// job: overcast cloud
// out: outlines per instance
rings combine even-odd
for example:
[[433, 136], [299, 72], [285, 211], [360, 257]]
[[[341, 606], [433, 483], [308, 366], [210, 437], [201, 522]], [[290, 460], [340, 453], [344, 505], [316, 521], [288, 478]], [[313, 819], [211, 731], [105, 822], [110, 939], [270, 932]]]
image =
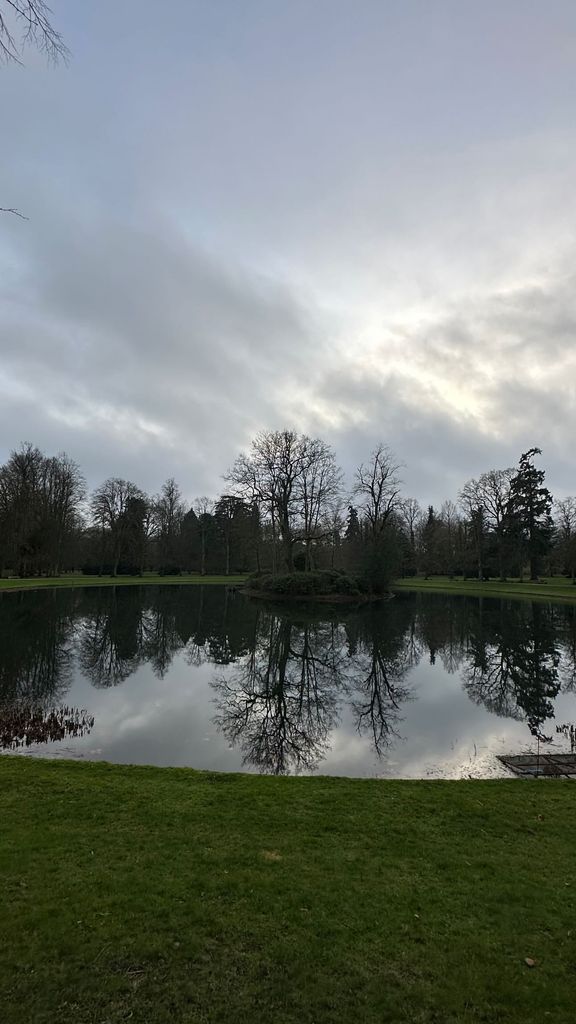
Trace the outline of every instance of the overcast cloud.
[[167, 0], [102, 0], [97, 4], [53, 0], [53, 19], [74, 55], [69, 67], [47, 68], [38, 54], [27, 50], [26, 68], [0, 67], [0, 205], [22, 209], [29, 221], [0, 214], [0, 460], [24, 439], [51, 453], [63, 449], [80, 462], [93, 486], [109, 475], [127, 476], [152, 493], [173, 474], [188, 498], [222, 490], [221, 475], [258, 429], [288, 426], [321, 435], [333, 444], [348, 474], [380, 439], [390, 444], [403, 464], [406, 489], [425, 503], [454, 496], [469, 475], [515, 463], [523, 449], [541, 446], [550, 486], [557, 494], [576, 493], [572, 446], [576, 430], [576, 139], [576, 6], [572, 0], [489, 0], [481, 5], [457, 0], [292, 0]]

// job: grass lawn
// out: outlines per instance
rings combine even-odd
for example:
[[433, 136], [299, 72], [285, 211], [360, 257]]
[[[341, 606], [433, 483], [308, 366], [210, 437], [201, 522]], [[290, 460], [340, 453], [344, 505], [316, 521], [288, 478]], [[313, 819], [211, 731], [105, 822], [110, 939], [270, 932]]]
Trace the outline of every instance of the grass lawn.
[[528, 581], [510, 580], [503, 582], [496, 580], [487, 581], [452, 579], [442, 575], [426, 579], [414, 577], [397, 580], [392, 589], [404, 589], [418, 591], [442, 591], [446, 593], [494, 596], [513, 597], [576, 602], [576, 588], [569, 579], [562, 577], [543, 577], [539, 584]]
[[285, 1024], [383, 1024], [454, 1024], [464, 1022], [503, 1024], [572, 1024], [576, 1014], [576, 893], [576, 787], [561, 781], [418, 782], [266, 777], [0, 757], [0, 1019], [7, 1024]]
[[228, 584], [232, 586], [241, 583], [246, 579], [245, 575], [210, 575], [203, 576], [199, 575], [163, 576], [151, 573], [146, 573], [142, 577], [134, 576], [87, 576], [79, 574], [71, 574], [58, 577], [44, 578], [0, 578], [0, 592], [4, 590], [15, 590], [36, 589], [50, 587], [118, 586], [152, 584], [159, 585], [175, 584], [184, 585]]

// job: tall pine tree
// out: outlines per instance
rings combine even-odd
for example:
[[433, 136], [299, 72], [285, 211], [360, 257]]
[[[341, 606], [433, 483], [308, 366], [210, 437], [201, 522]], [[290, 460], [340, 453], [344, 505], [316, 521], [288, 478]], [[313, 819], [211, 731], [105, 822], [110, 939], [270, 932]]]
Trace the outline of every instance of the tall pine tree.
[[551, 511], [553, 502], [552, 496], [544, 484], [545, 472], [534, 465], [534, 458], [542, 453], [539, 448], [533, 448], [521, 455], [518, 468], [510, 484], [509, 521], [509, 528], [520, 540], [523, 554], [529, 562], [531, 580], [538, 580], [541, 559], [550, 546], [552, 527]]

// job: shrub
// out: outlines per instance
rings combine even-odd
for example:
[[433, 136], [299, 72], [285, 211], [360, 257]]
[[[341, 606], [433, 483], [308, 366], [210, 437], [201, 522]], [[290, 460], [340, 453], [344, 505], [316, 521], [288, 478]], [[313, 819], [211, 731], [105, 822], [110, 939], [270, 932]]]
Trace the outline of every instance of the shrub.
[[309, 572], [296, 571], [291, 573], [279, 575], [265, 574], [253, 574], [248, 581], [248, 586], [253, 585], [259, 590], [273, 595], [290, 596], [359, 596], [364, 592], [358, 579], [347, 575], [338, 570], [318, 570]]

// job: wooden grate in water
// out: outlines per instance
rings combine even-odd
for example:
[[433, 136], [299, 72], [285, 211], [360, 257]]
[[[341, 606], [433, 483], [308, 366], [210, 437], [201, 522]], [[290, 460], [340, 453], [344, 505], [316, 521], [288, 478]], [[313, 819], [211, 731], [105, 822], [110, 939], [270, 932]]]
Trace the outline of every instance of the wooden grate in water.
[[498, 758], [504, 765], [515, 773], [522, 776], [545, 777], [576, 777], [576, 753], [556, 754], [544, 754], [503, 755]]

